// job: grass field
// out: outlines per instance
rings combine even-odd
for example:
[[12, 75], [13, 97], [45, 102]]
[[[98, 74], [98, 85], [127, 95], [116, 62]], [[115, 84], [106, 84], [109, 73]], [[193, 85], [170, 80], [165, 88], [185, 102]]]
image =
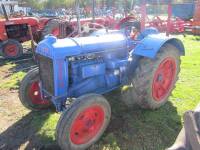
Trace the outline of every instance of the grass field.
[[[111, 122], [107, 130], [103, 136], [100, 141], [90, 148], [91, 150], [95, 149], [100, 150], [163, 150], [171, 145], [175, 140], [175, 139], [182, 127], [182, 117], [184, 112], [191, 109], [194, 109], [196, 105], [200, 102], [200, 38], [193, 36], [188, 36], [185, 38], [181, 36], [178, 36], [184, 43], [186, 50], [186, 56], [182, 58], [181, 72], [175, 89], [166, 105], [155, 111], [143, 110], [136, 106], [131, 109], [126, 108], [120, 100], [114, 96], [111, 96], [108, 98], [111, 104], [112, 108], [112, 115]], [[34, 133], [35, 138], [41, 143], [45, 143], [45, 145], [50, 145], [55, 143], [55, 129], [57, 121], [60, 115], [49, 111], [45, 112], [38, 112], [40, 113], [28, 112], [23, 118], [19, 118], [19, 122], [25, 118], [31, 117], [32, 118], [29, 124]], [[0, 77], [2, 81], [0, 85], [0, 90], [13, 89], [18, 89], [19, 82], [26, 73], [24, 71], [9, 75], [7, 78]], [[1, 70], [1, 72], [3, 68], [6, 70], [17, 66], [14, 64], [6, 63]]]

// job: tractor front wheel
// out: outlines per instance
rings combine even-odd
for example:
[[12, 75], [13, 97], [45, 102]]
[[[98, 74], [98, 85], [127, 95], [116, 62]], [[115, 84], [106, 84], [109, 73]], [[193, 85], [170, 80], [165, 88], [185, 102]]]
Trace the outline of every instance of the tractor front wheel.
[[51, 104], [52, 105], [50, 101], [46, 99], [42, 98], [41, 91], [40, 93], [39, 78], [39, 70], [40, 69], [36, 68], [27, 73], [27, 74], [22, 81], [20, 86], [19, 93], [19, 98], [22, 104], [27, 108], [31, 110], [37, 111], [50, 108]]
[[23, 52], [23, 48], [21, 44], [21, 43], [18, 42], [18, 41], [11, 39], [10, 38], [7, 42], [6, 41], [4, 45], [3, 43], [2, 53], [4, 58], [9, 59], [16, 59], [22, 56]]
[[130, 107], [130, 104], [135, 102], [141, 106], [142, 108], [153, 109], [159, 108], [161, 106], [167, 102], [168, 98], [170, 95], [175, 86], [175, 84], [178, 79], [178, 75], [180, 71], [180, 53], [178, 49], [172, 45], [168, 44], [165, 44], [160, 50], [155, 59], [142, 58], [139, 63], [139, 65], [136, 71], [132, 81], [132, 88], [128, 91], [131, 98], [132, 96], [132, 98], [128, 100], [128, 104]]
[[81, 96], [81, 97], [74, 101], [74, 102], [62, 115], [57, 125], [57, 133], [56, 135], [57, 141], [61, 149], [72, 150], [81, 150], [85, 149], [89, 147], [97, 141], [101, 136], [103, 134], [109, 123], [111, 115], [111, 109], [109, 104], [106, 99], [102, 96], [95, 94], [89, 94], [87, 95]]

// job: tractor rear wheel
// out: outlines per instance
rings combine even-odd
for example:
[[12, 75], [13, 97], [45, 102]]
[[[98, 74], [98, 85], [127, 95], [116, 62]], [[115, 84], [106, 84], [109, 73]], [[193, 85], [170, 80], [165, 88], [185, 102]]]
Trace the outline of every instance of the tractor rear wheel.
[[75, 100], [73, 104], [62, 114], [57, 125], [56, 139], [61, 149], [72, 150], [82, 150], [86, 149], [96, 142], [102, 135], [106, 129], [109, 123], [111, 115], [111, 109], [109, 104], [105, 98], [103, 96], [95, 94], [88, 94], [83, 96], [82, 96]]
[[37, 111], [50, 108], [52, 104], [49, 100], [45, 99], [43, 99], [40, 91], [39, 80], [39, 70], [40, 69], [36, 68], [30, 71], [29, 71], [22, 81], [20, 86], [19, 93], [19, 98], [22, 104], [27, 108], [31, 110]]
[[135, 102], [140, 106], [143, 108], [150, 109], [154, 109], [158, 108], [166, 103], [171, 93], [175, 86], [175, 84], [178, 79], [178, 75], [180, 71], [180, 53], [178, 49], [172, 45], [168, 44], [166, 44], [166, 45], [162, 47], [160, 51], [157, 55], [155, 59], [151, 59], [143, 58], [140, 60], [138, 68], [137, 68], [134, 76], [132, 82], [132, 88], [128, 90], [129, 96], [128, 100], [125, 100], [125, 103], [129, 106]]
[[23, 52], [23, 49], [22, 44], [17, 41], [17, 40], [10, 39], [6, 42], [5, 43], [4, 45], [3, 43], [2, 53], [4, 58], [9, 59], [16, 59], [22, 56]]

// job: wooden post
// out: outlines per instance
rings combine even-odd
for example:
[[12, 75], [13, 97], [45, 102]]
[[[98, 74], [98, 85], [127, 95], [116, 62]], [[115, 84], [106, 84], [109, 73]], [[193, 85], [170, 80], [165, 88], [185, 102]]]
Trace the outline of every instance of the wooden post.
[[28, 29], [31, 41], [31, 48], [33, 56], [33, 59], [36, 60], [35, 52], [36, 48], [35, 44], [36, 46], [34, 39], [31, 26], [29, 25], [28, 24]]
[[95, 9], [96, 1], [94, 0], [92, 0], [92, 22], [95, 23]]
[[146, 0], [143, 0], [141, 6], [141, 30], [143, 31], [145, 29], [146, 19], [147, 15], [147, 11], [146, 8], [147, 10], [146, 5]]
[[4, 16], [7, 22], [8, 21], [9, 21], [8, 15], [5, 8], [4, 4], [1, 4], [2, 9], [4, 14]]
[[172, 10], [172, 5], [170, 1], [168, 4], [168, 15], [167, 26], [167, 30], [166, 35], [169, 36], [170, 32], [171, 24]]
[[76, 0], [75, 4], [76, 2], [76, 7], [75, 5], [76, 9], [77, 20], [78, 26], [78, 34], [82, 33], [81, 32], [81, 28], [80, 17], [80, 5], [79, 0]]
[[112, 8], [113, 12], [113, 18], [115, 18], [115, 12], [116, 14], [115, 9], [115, 1], [113, 0], [112, 6], [113, 10]]

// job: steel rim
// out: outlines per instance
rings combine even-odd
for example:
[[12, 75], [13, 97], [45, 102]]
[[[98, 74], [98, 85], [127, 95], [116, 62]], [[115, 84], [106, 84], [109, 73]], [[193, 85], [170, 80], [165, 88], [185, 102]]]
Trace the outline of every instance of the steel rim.
[[9, 44], [7, 45], [6, 45], [4, 49], [4, 54], [5, 52], [6, 56], [13, 57], [17, 56], [18, 52], [18, 48], [16, 44]]
[[70, 138], [72, 142], [73, 143], [77, 145], [89, 143], [88, 142], [91, 140], [97, 135], [102, 128], [104, 121], [105, 116], [104, 111], [102, 107], [98, 105], [94, 105], [96, 106], [91, 106], [85, 109], [80, 113], [78, 115], [73, 122], [71, 126], [70, 133]]
[[31, 101], [33, 103], [31, 104], [38, 105], [48, 105], [49, 103], [49, 101], [42, 98], [40, 90], [39, 83], [40, 82], [36, 81], [32, 83], [30, 84], [32, 85], [30, 85], [28, 93]]
[[169, 57], [167, 58], [166, 58], [161, 62], [154, 75], [153, 80], [152, 91], [152, 95], [155, 100], [159, 102], [163, 100], [168, 94], [169, 93], [174, 81], [176, 73], [176, 62], [174, 58], [170, 57]]

